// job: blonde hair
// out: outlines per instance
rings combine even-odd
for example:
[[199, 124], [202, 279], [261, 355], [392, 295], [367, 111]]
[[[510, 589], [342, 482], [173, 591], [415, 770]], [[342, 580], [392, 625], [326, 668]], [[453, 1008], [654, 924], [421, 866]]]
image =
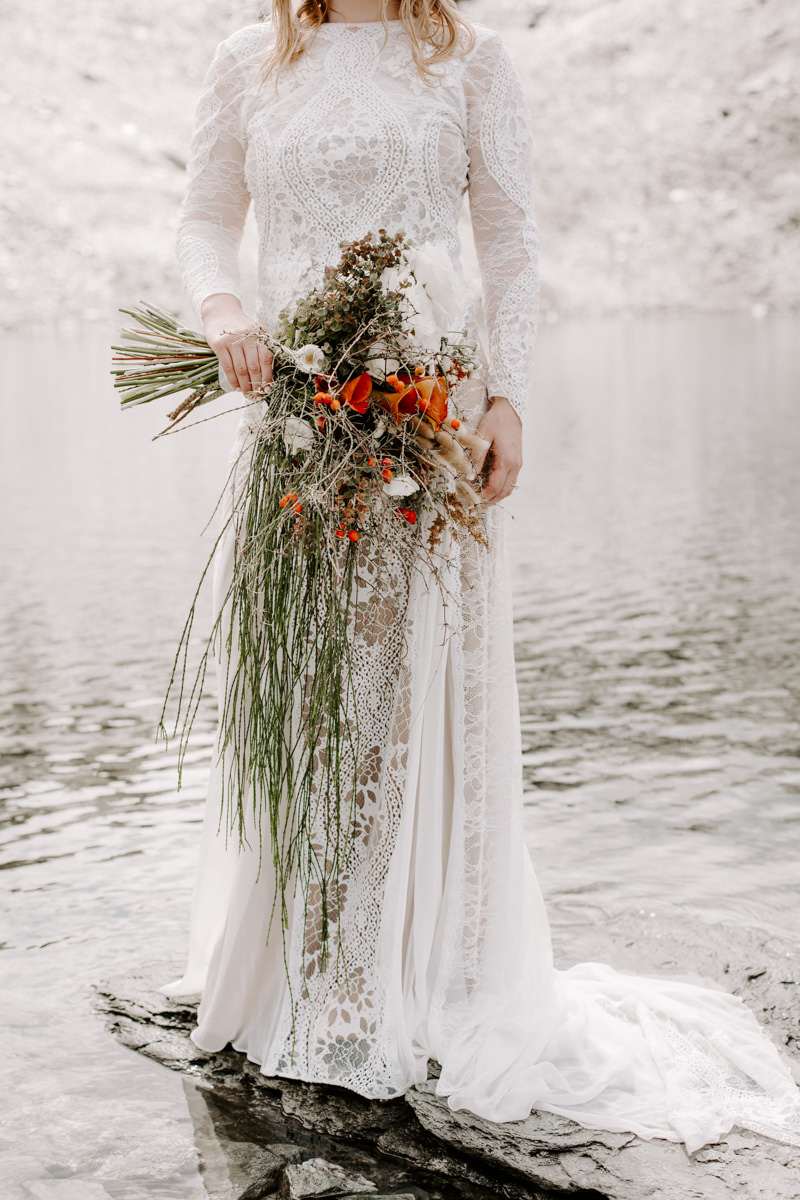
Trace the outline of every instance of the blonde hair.
[[[436, 77], [435, 65], [452, 56], [467, 53], [474, 44], [475, 36], [470, 24], [458, 14], [454, 0], [399, 0], [399, 18], [408, 36], [414, 60], [422, 77]], [[294, 0], [272, 0], [270, 14], [275, 33], [274, 45], [264, 65], [263, 78], [277, 77], [284, 68], [297, 61], [303, 54], [320, 26], [326, 23], [331, 0], [303, 0], [299, 4]], [[390, 0], [381, 0], [381, 20], [388, 35], [387, 16]]]

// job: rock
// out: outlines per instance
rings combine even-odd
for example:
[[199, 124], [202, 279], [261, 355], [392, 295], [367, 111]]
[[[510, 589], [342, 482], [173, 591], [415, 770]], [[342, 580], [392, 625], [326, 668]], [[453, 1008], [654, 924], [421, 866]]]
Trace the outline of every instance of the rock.
[[184, 1070], [209, 1059], [209, 1055], [195, 1046], [188, 1035], [195, 1022], [196, 1007], [183, 1001], [172, 1001], [158, 991], [158, 985], [179, 969], [176, 964], [159, 963], [146, 966], [120, 977], [113, 977], [98, 986], [98, 991], [112, 1020], [111, 1027], [122, 1043], [174, 1069]]
[[374, 1196], [377, 1192], [377, 1186], [371, 1181], [362, 1176], [351, 1173], [338, 1165], [317, 1157], [289, 1167], [284, 1170], [278, 1194], [282, 1200], [303, 1200], [315, 1197], [341, 1197], [370, 1194]]
[[443, 1142], [503, 1172], [510, 1171], [535, 1185], [563, 1195], [583, 1195], [586, 1191], [616, 1200], [725, 1200], [732, 1195], [769, 1196], [769, 1200], [795, 1200], [800, 1192], [800, 1151], [770, 1143], [773, 1163], [765, 1161], [765, 1141], [752, 1134], [732, 1134], [726, 1142], [689, 1157], [682, 1146], [661, 1140], [645, 1141], [633, 1135], [588, 1130], [566, 1119], [539, 1112], [524, 1121], [495, 1124], [465, 1111], [453, 1111], [433, 1093], [433, 1082], [413, 1088], [406, 1096], [423, 1126]]
[[[269, 1085], [280, 1091], [282, 1108], [286, 1115], [296, 1118], [307, 1128], [331, 1134], [366, 1137], [373, 1141], [396, 1124], [405, 1107], [404, 1100], [370, 1101], [342, 1088], [312, 1084], [287, 1079], [269, 1080]], [[254, 1078], [259, 1071], [251, 1062], [249, 1071]]]
[[462, 1193], [461, 1184], [465, 1184], [464, 1192], [470, 1197], [484, 1194], [493, 1198], [502, 1197], [506, 1200], [532, 1200], [529, 1186], [514, 1181], [491, 1167], [481, 1166], [462, 1155], [456, 1155], [450, 1149], [423, 1130], [415, 1123], [416, 1127], [406, 1130], [393, 1130], [381, 1136], [377, 1147], [396, 1160], [415, 1165], [429, 1173], [446, 1179], [453, 1194], [458, 1195]]
[[224, 1144], [224, 1164], [220, 1170], [220, 1163], [208, 1164], [204, 1161], [201, 1167], [204, 1185], [209, 1196], [216, 1200], [260, 1200], [277, 1189], [284, 1169], [290, 1163], [302, 1161], [307, 1155], [303, 1147], [278, 1145], [261, 1147], [248, 1143], [229, 1143]]
[[[166, 999], [156, 986], [177, 973], [170, 965], [156, 964], [108, 981], [97, 989], [111, 1029], [125, 1044], [183, 1073], [207, 1190], [214, 1200], [258, 1200], [277, 1187], [283, 1200], [320, 1196], [392, 1196], [393, 1178], [429, 1191], [441, 1185], [448, 1200], [525, 1200], [541, 1194], [626, 1200], [726, 1200], [732, 1195], [775, 1200], [795, 1200], [800, 1194], [800, 1151], [747, 1133], [735, 1134], [689, 1158], [681, 1146], [662, 1141], [645, 1141], [633, 1135], [591, 1131], [557, 1116], [538, 1112], [522, 1122], [494, 1124], [464, 1111], [455, 1112], [436, 1093], [433, 1078], [394, 1101], [369, 1101], [344, 1089], [263, 1075], [255, 1064], [230, 1049], [211, 1055], [198, 1051], [188, 1036], [195, 1023], [195, 1006]], [[772, 935], [767, 942], [743, 931], [705, 931], [699, 940], [654, 920], [629, 919], [581, 930], [555, 928], [556, 943], [568, 936], [571, 953], [587, 960], [592, 952], [621, 968], [674, 971], [677, 962], [728, 984], [771, 1028], [778, 1041], [790, 1046], [795, 1035], [797, 976], [792, 944]], [[345, 1143], [355, 1145], [357, 1175], [330, 1160]], [[83, 1186], [83, 1193], [30, 1192], [47, 1200], [101, 1200]], [[48, 1181], [34, 1186], [72, 1185], [72, 1181]], [[730, 963], [730, 946], [737, 945], [737, 962]]]
[[32, 1200], [111, 1200], [109, 1194], [103, 1186], [97, 1182], [72, 1179], [54, 1179], [28, 1182], [24, 1185]]

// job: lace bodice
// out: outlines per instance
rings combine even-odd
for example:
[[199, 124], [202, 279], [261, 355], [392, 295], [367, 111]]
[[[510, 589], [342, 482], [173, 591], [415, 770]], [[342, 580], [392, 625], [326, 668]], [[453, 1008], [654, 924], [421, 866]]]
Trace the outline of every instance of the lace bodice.
[[322, 25], [305, 55], [274, 84], [259, 78], [272, 33], [268, 22], [243, 28], [219, 46], [207, 74], [199, 102], [177, 248], [186, 288], [196, 309], [214, 292], [240, 294], [238, 255], [244, 222], [252, 198], [259, 235], [257, 319], [268, 328], [282, 308], [313, 284], [326, 263], [338, 261], [340, 243], [380, 229], [402, 230], [419, 244], [429, 241], [445, 245], [463, 278], [458, 217], [467, 192], [481, 277], [487, 341], [488, 394], [505, 396], [523, 417], [535, 343], [538, 293], [537, 238], [532, 202], [530, 117], [527, 103], [516, 71], [497, 33], [476, 25], [476, 44], [468, 54], [448, 60], [432, 84], [420, 78], [401, 22], [354, 24]]

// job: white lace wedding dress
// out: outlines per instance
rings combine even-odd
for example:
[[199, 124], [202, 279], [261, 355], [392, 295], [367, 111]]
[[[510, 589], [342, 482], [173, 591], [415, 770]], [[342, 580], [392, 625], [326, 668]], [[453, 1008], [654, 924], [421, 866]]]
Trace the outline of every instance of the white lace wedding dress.
[[[273, 880], [254, 850], [240, 849], [220, 832], [220, 765], [212, 768], [192, 917], [189, 963], [184, 978], [163, 988], [169, 995], [202, 995], [194, 1041], [210, 1051], [231, 1043], [272, 1074], [342, 1085], [372, 1098], [391, 1098], [426, 1077], [429, 1057], [442, 1063], [438, 1089], [452, 1105], [500, 1122], [522, 1118], [534, 1107], [562, 1114], [588, 1126], [684, 1141], [690, 1151], [741, 1126], [800, 1143], [800, 1108], [788, 1065], [742, 1003], [728, 993], [663, 979], [634, 978], [592, 962], [561, 972], [553, 966], [548, 923], [523, 835], [520, 732], [513, 652], [511, 594], [501, 509], [488, 512], [489, 550], [468, 539], [442, 545], [449, 600], [420, 573], [398, 570], [391, 593], [373, 605], [371, 626], [356, 648], [363, 754], [360, 828], [332, 935], [347, 968], [321, 970], [314, 952], [313, 913], [291, 903], [287, 966], [278, 924], [267, 938]], [[458, 398], [470, 421], [477, 422], [491, 395], [506, 395], [522, 418], [532, 365], [537, 299], [536, 232], [531, 203], [531, 145], [527, 107], [517, 75], [497, 34], [478, 26], [474, 49], [449, 61], [435, 85], [419, 78], [401, 22], [324, 25], [307, 53], [275, 85], [258, 80], [271, 35], [268, 23], [246, 27], [220, 45], [202, 90], [179, 237], [179, 256], [193, 303], [215, 292], [239, 293], [237, 258], [243, 223], [252, 197], [260, 241], [257, 317], [265, 327], [339, 255], [339, 243], [382, 228], [446, 246], [460, 272], [458, 214], [467, 191], [481, 274], [485, 318], [484, 365]], [[214, 598], [220, 603], [230, 579], [232, 540], [226, 536], [217, 555]], [[242, 419], [233, 454], [246, 450], [255, 416]]]

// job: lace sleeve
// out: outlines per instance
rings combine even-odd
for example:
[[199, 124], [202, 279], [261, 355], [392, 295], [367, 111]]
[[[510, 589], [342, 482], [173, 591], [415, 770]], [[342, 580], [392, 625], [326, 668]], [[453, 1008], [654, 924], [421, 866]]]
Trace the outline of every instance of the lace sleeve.
[[241, 31], [219, 45], [205, 78], [197, 106], [194, 131], [189, 154], [187, 188], [181, 211], [176, 247], [185, 289], [198, 315], [203, 300], [211, 294], [225, 292], [240, 298], [238, 253], [250, 200], [244, 174], [245, 145], [241, 117], [245, 83]]
[[529, 107], [518, 74], [498, 35], [486, 31], [473, 52], [466, 78], [470, 213], [481, 276], [488, 338], [490, 396], [505, 396], [523, 419], [533, 363], [538, 311], [538, 237], [533, 208], [532, 137]]

